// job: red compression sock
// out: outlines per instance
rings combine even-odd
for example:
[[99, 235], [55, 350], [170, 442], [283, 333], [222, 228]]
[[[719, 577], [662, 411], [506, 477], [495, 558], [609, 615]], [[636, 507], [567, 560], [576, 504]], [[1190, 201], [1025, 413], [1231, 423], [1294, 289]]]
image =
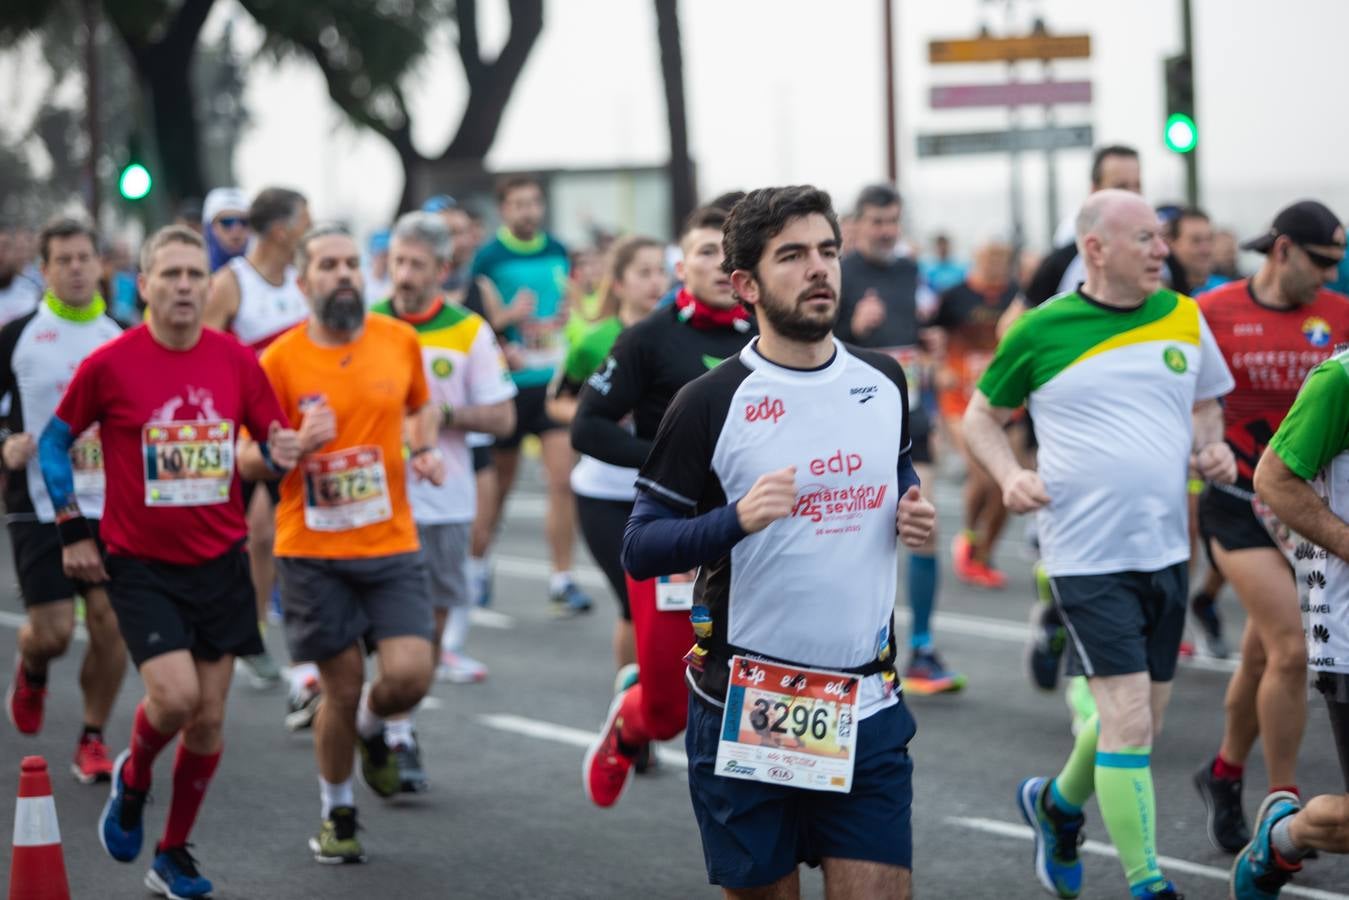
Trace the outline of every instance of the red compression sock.
[[1215, 758], [1212, 768], [1212, 774], [1217, 778], [1227, 780], [1239, 780], [1243, 777], [1244, 765], [1233, 763], [1227, 760], [1219, 753]]
[[188, 749], [180, 741], [174, 761], [172, 798], [160, 849], [186, 845], [188, 836], [203, 802], [207, 788], [220, 760], [222, 751], [218, 750], [210, 754], [198, 754]]
[[135, 790], [143, 791], [148, 790], [151, 784], [153, 763], [157, 756], [173, 738], [175, 733], [163, 734], [154, 728], [145, 712], [145, 703], [143, 699], [136, 708], [130, 740], [130, 755], [123, 771], [122, 776], [127, 786]]

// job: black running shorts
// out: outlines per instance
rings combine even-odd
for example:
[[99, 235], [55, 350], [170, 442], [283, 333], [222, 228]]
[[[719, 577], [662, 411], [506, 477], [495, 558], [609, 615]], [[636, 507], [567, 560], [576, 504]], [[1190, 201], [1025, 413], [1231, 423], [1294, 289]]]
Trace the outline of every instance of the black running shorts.
[[548, 417], [546, 410], [547, 386], [521, 387], [515, 398], [517, 417], [516, 429], [510, 437], [496, 439], [495, 447], [507, 450], [517, 449], [526, 435], [541, 435], [548, 431], [566, 427]]
[[1069, 675], [1110, 676], [1147, 672], [1154, 682], [1170, 682], [1174, 677], [1185, 620], [1188, 591], [1188, 563], [1181, 562], [1155, 572], [1130, 572], [1090, 575], [1050, 577], [1051, 588], [1075, 652], [1068, 655], [1066, 668]]
[[[97, 586], [74, 581], [63, 572], [62, 546], [56, 524], [33, 521], [11, 521], [8, 526], [14, 557], [15, 568], [25, 608], [71, 599], [80, 592], [82, 587]], [[89, 520], [101, 553], [106, 549], [98, 538], [98, 520]]]
[[1200, 533], [1203, 537], [1206, 550], [1213, 562], [1209, 542], [1214, 541], [1227, 552], [1256, 548], [1278, 548], [1264, 526], [1256, 516], [1250, 501], [1211, 486], [1200, 497], [1198, 511]]

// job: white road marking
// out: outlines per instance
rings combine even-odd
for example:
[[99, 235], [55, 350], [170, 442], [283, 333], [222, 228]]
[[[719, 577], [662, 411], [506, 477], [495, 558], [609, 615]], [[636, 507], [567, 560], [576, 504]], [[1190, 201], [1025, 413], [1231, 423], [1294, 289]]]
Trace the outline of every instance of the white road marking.
[[[597, 733], [510, 714], [484, 714], [478, 716], [479, 721], [492, 728], [525, 736], [581, 748], [589, 748]], [[663, 764], [687, 766], [687, 756], [682, 752], [658, 745], [657, 754]]]
[[515, 621], [512, 617], [504, 613], [494, 610], [475, 606], [470, 609], [469, 618], [472, 625], [495, 629], [509, 629], [514, 627]]
[[[1033, 831], [1027, 826], [999, 820], [974, 817], [946, 817], [948, 823], [995, 835], [1033, 841]], [[1229, 881], [1229, 871], [1172, 857], [1158, 856], [1158, 863], [1165, 870], [1174, 871], [1225, 882]], [[1282, 888], [1283, 895], [1312, 898], [1316, 900], [1349, 900], [1349, 894], [1345, 894], [1292, 885]], [[1118, 859], [1118, 853], [1112, 846], [1088, 839], [1080, 848], [1086, 853]]]

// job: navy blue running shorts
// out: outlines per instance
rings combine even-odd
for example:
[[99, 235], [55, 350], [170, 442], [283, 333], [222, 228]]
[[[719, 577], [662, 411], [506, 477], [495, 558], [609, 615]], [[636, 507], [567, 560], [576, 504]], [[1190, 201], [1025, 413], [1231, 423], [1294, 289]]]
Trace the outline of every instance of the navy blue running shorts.
[[903, 700], [858, 723], [857, 756], [851, 793], [815, 791], [724, 777], [714, 771], [723, 713], [691, 695], [685, 739], [691, 798], [701, 834], [709, 882], [732, 890], [766, 886], [786, 877], [802, 862], [816, 867], [823, 858], [855, 859], [912, 868], [912, 763], [907, 749], [917, 727]]
[[1180, 562], [1155, 572], [1127, 572], [1091, 575], [1050, 577], [1051, 586], [1061, 616], [1067, 628], [1074, 652], [1068, 655], [1066, 667], [1068, 675], [1113, 676], [1146, 672], [1154, 682], [1170, 682], [1175, 676], [1186, 613], [1188, 590], [1187, 562]]

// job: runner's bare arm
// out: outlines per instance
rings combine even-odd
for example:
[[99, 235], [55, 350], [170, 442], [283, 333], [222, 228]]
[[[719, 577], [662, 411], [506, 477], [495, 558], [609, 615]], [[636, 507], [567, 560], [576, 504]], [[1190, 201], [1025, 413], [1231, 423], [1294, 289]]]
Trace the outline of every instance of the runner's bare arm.
[[453, 407], [447, 417], [445, 409], [441, 410], [441, 427], [463, 431], [484, 433], [499, 437], [506, 437], [514, 432], [516, 425], [516, 414], [514, 400], [508, 399], [496, 403]]
[[1267, 448], [1255, 470], [1254, 481], [1256, 492], [1281, 522], [1300, 535], [1342, 559], [1349, 560], [1349, 524], [1337, 516], [1316, 494], [1308, 482], [1290, 469], [1276, 451]]
[[1216, 397], [1198, 402], [1194, 405], [1192, 415], [1194, 434], [1193, 444], [1194, 452], [1191, 462], [1206, 480], [1217, 483], [1230, 484], [1236, 480], [1237, 470], [1236, 462], [1231, 449], [1223, 438], [1224, 425], [1222, 408]]
[[992, 406], [982, 390], [976, 390], [968, 406], [963, 422], [965, 440], [969, 451], [989, 472], [1002, 488], [1006, 505], [1013, 511], [1019, 513], [1029, 512], [1048, 504], [1049, 498], [1040, 476], [1035, 472], [1023, 468], [1017, 460], [1004, 427], [1014, 413], [1013, 409]]
[[228, 331], [239, 307], [240, 297], [238, 282], [234, 272], [227, 266], [217, 271], [211, 280], [207, 302], [203, 314], [203, 324], [217, 330]]
[[283, 476], [298, 463], [300, 452], [299, 433], [292, 429], [282, 428], [279, 423], [273, 422], [269, 430], [268, 441], [264, 444], [245, 438], [240, 441], [238, 452], [238, 470], [242, 478], [251, 481], [275, 480]]

